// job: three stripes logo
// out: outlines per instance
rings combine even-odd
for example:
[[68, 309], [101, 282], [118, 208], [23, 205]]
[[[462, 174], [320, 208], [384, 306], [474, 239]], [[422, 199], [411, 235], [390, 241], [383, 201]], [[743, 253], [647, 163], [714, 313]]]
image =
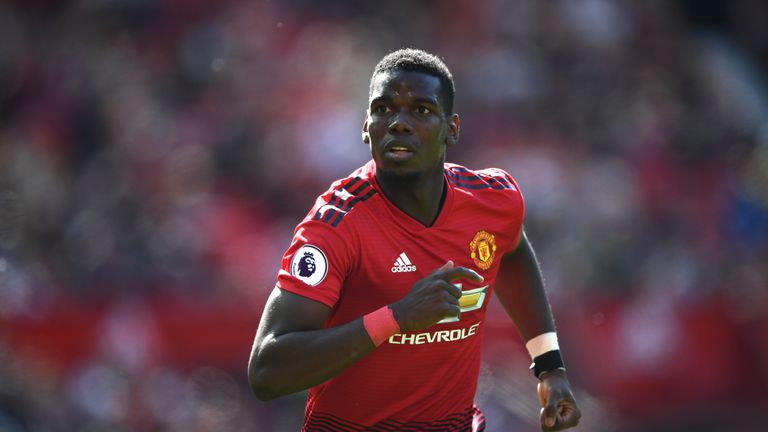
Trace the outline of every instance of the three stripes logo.
[[402, 252], [398, 257], [395, 262], [391, 270], [393, 273], [410, 272], [415, 272], [417, 269], [415, 265], [413, 265], [405, 253], [406, 252]]

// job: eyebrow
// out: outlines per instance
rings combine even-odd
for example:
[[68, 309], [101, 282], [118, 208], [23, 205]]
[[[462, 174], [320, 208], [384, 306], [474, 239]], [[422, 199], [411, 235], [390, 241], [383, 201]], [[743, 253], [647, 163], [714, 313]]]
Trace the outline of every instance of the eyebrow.
[[372, 99], [371, 98], [370, 104], [372, 105], [379, 102], [384, 102], [393, 100], [393, 98], [389, 96], [383, 95]]
[[419, 103], [424, 103], [434, 105], [439, 105], [439, 101], [435, 98], [425, 97], [418, 97], [413, 99]]
[[[440, 106], [439, 102], [436, 98], [424, 97], [417, 97], [412, 99], [416, 103], [427, 104], [436, 106]], [[391, 101], [395, 98], [387, 95], [383, 95], [375, 98], [371, 99], [370, 104], [372, 105], [378, 103]]]

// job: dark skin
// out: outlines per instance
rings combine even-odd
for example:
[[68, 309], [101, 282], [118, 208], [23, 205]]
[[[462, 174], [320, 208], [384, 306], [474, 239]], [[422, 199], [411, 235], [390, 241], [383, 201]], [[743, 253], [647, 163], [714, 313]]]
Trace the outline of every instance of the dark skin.
[[[515, 324], [523, 339], [527, 341], [543, 333], [555, 330], [551, 312], [544, 288], [540, 269], [533, 249], [524, 232], [521, 230], [519, 243], [516, 249], [502, 258], [495, 290], [497, 297]], [[574, 399], [565, 371], [555, 370], [542, 374], [537, 388], [537, 392], [541, 408], [540, 421], [543, 431], [557, 431], [566, 429], [576, 425], [581, 417], [581, 413]]]
[[[458, 140], [460, 122], [457, 113], [445, 113], [439, 78], [415, 72], [378, 73], [373, 79], [370, 103], [363, 129], [363, 141], [370, 146], [377, 169], [377, 181], [386, 197], [408, 215], [426, 226], [430, 226], [438, 216], [446, 187], [443, 172], [446, 148], [455, 145]], [[324, 304], [275, 288], [269, 298], [256, 335], [249, 363], [249, 384], [259, 399], [266, 400], [309, 388], [332, 378], [376, 348], [362, 324], [362, 317], [340, 326], [322, 329], [331, 311]], [[519, 246], [502, 260], [497, 295], [525, 340], [555, 329], [533, 249], [522, 234]], [[481, 283], [482, 277], [470, 268], [456, 267], [450, 261], [415, 283], [402, 299], [389, 306], [403, 333], [425, 329], [443, 319], [458, 315], [461, 290], [451, 283], [465, 279]], [[545, 373], [539, 384], [542, 429], [546, 431], [562, 430], [576, 424], [580, 416], [564, 371]]]
[[438, 78], [429, 75], [413, 72], [399, 72], [397, 79], [393, 79], [392, 74], [378, 74], [373, 80], [370, 104], [363, 127], [363, 141], [371, 147], [372, 156], [377, 166], [376, 179], [387, 198], [407, 214], [426, 226], [430, 226], [438, 216], [445, 187], [443, 172], [446, 148], [455, 145], [459, 135], [460, 123], [458, 114], [446, 114], [440, 99], [440, 82]]

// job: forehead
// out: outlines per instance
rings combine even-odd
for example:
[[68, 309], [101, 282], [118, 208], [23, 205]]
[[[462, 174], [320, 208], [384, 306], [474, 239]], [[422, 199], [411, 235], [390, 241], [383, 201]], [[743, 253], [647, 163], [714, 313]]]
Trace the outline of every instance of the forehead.
[[441, 83], [439, 78], [435, 76], [421, 72], [401, 71], [396, 71], [392, 72], [382, 72], [375, 75], [372, 79], [370, 96], [371, 100], [381, 97], [411, 97], [441, 99]]

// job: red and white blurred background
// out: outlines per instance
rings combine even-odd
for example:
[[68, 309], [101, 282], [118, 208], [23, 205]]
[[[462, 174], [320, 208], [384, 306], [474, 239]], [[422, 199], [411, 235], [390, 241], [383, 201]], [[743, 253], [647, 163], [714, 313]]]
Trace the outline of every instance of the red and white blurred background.
[[[408, 45], [442, 55], [455, 75], [463, 138], [448, 159], [476, 168], [496, 165], [513, 173], [527, 198], [527, 229], [542, 262], [569, 370], [585, 415], [578, 431], [764, 431], [761, 414], [768, 408], [768, 29], [768, 3], [761, 1], [564, 0], [400, 1], [369, 2], [289, 0], [15, 0], [0, 3], [0, 431], [290, 431], [299, 428], [304, 400], [301, 394], [262, 404], [248, 393], [245, 367], [256, 325], [294, 227], [327, 184], [368, 160], [360, 135], [371, 69], [385, 52]], [[535, 431], [538, 418], [534, 383], [520, 339], [494, 299], [489, 316], [485, 357], [476, 400], [489, 416], [488, 431]]]

